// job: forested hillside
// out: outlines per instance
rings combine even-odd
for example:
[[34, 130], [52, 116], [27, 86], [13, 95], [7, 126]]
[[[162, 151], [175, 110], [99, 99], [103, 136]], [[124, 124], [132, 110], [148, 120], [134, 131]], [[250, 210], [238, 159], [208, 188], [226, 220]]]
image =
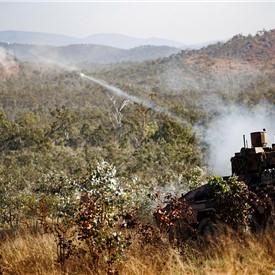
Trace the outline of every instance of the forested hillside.
[[[274, 47], [275, 41], [275, 31], [269, 32], [260, 32], [255, 37], [250, 36], [246, 37], [239, 35], [235, 36], [224, 44], [220, 43], [206, 47], [200, 50], [184, 51], [169, 57], [150, 62], [112, 69], [109, 72], [105, 70], [105, 80], [113, 83], [115, 82], [128, 83], [139, 86], [140, 89], [148, 90], [154, 92], [159, 96], [175, 94], [180, 97], [184, 96], [188, 99], [185, 95], [191, 91], [196, 99], [200, 96], [208, 96], [215, 93], [218, 97], [224, 97], [226, 101], [233, 101], [247, 103], [261, 99], [275, 100], [271, 97], [275, 79], [274, 80], [275, 60]], [[95, 71], [90, 66], [91, 73], [104, 77], [101, 72]], [[200, 104], [203, 100], [196, 100], [196, 104]]]
[[[101, 150], [102, 157], [116, 163], [121, 156], [122, 159], [120, 165], [129, 171], [137, 170], [143, 175], [137, 165], [138, 157], [141, 165], [147, 169], [158, 162], [164, 162], [160, 178], [164, 178], [170, 173], [177, 171], [177, 165], [182, 168], [174, 175], [175, 179], [190, 166], [203, 165], [202, 149], [192, 129], [197, 123], [206, 127], [213, 117], [219, 115], [221, 111], [215, 103], [219, 102], [225, 105], [243, 104], [251, 108], [264, 101], [273, 106], [275, 102], [274, 93], [274, 47], [274, 31], [260, 33], [253, 37], [236, 36], [224, 44], [218, 44], [196, 51], [183, 51], [170, 57], [142, 63], [128, 63], [109, 65], [97, 65], [86, 62], [74, 65], [78, 70], [41, 63], [23, 63], [2, 50], [1, 67], [3, 79], [0, 84], [1, 108], [6, 121], [11, 124], [26, 123], [23, 128], [33, 127], [39, 131], [42, 137], [55, 149], [62, 145], [62, 150], [67, 148]], [[126, 98], [119, 98], [107, 90], [80, 77], [80, 69], [86, 74], [98, 77], [130, 94], [151, 102], [157, 106], [161, 106], [182, 119], [182, 124], [164, 115], [137, 104], [129, 102]], [[21, 130], [16, 126], [10, 126], [11, 137], [2, 138], [2, 148], [20, 147], [15, 152], [24, 148], [28, 142], [17, 136]], [[146, 151], [160, 148], [164, 151], [163, 142], [174, 149], [161, 152], [145, 157]], [[108, 146], [122, 150], [121, 154], [116, 153], [112, 159], [103, 149]], [[11, 145], [14, 140], [20, 140], [20, 145]], [[29, 126], [27, 116], [33, 117]], [[133, 159], [132, 167], [125, 168]], [[58, 145], [55, 139], [63, 139]], [[144, 164], [147, 157], [150, 165]], [[159, 161], [163, 153], [165, 159]], [[8, 135], [7, 128], [2, 129]], [[12, 129], [16, 129], [17, 133], [12, 133]], [[27, 129], [30, 135], [35, 134]], [[59, 129], [55, 133], [54, 126]], [[60, 123], [59, 127], [52, 125]], [[5, 144], [8, 139], [9, 145]]]
[[[2, 48], [0, 52], [0, 197], [0, 226], [13, 228], [23, 223], [30, 227], [42, 221], [44, 227], [48, 218], [57, 220], [73, 216], [84, 237], [96, 240], [96, 244], [89, 243], [89, 248], [94, 262], [106, 253], [108, 269], [117, 260], [118, 256], [111, 256], [111, 248], [122, 255], [126, 246], [117, 236], [118, 221], [122, 219], [129, 208], [137, 216], [140, 223], [151, 221], [154, 203], [150, 199], [152, 194], [158, 190], [185, 192], [206, 181], [209, 156], [209, 145], [201, 134], [211, 127], [211, 122], [222, 115], [226, 107], [239, 106], [252, 110], [260, 104], [265, 102], [266, 111], [270, 113], [270, 120], [274, 122], [275, 88], [275, 31], [263, 32], [253, 36], [236, 36], [223, 44], [219, 43], [199, 50], [183, 51], [166, 57], [143, 62], [132, 63], [98, 64], [84, 55], [82, 63], [72, 57], [77, 51], [77, 45], [62, 53], [71, 63], [69, 67], [60, 60], [60, 64], [27, 61], [23, 62]], [[81, 76], [80, 72], [101, 79], [125, 92], [128, 96], [121, 96]], [[95, 216], [94, 224], [96, 231], [91, 231], [84, 213], [97, 209], [104, 216]], [[63, 264], [69, 255], [63, 251], [71, 252], [69, 244], [64, 249], [59, 238], [59, 259]], [[70, 238], [60, 229], [59, 225], [50, 229], [61, 236]], [[134, 49], [145, 55], [155, 48], [145, 47]], [[90, 196], [95, 196], [102, 204], [88, 205]], [[81, 197], [80, 204], [75, 212], [77, 198]], [[141, 235], [148, 237], [150, 233], [142, 231]], [[141, 99], [133, 103], [131, 96]], [[105, 237], [97, 239], [98, 234]], [[67, 223], [64, 227], [69, 230]]]
[[[86, 62], [74, 65], [78, 70], [41, 63], [23, 63], [2, 50], [1, 67], [3, 79], [0, 84], [1, 107], [3, 114], [3, 124], [8, 123], [9, 128], [2, 127], [3, 134], [1, 146], [5, 155], [14, 154], [21, 154], [21, 150], [26, 150], [47, 144], [53, 150], [71, 150], [79, 153], [100, 151], [99, 157], [114, 163], [122, 168], [121, 173], [137, 173], [148, 181], [167, 183], [166, 178], [172, 176], [174, 181], [197, 166], [202, 168], [206, 161], [203, 157], [204, 150], [192, 128], [197, 125], [207, 126], [213, 118], [219, 116], [223, 110], [217, 102], [226, 105], [242, 104], [250, 108], [262, 102], [268, 102], [272, 107], [275, 103], [274, 92], [274, 79], [275, 62], [273, 53], [275, 48], [274, 31], [258, 33], [255, 37], [236, 36], [224, 44], [212, 45], [197, 51], [183, 51], [170, 57], [142, 63], [128, 63], [109, 65], [97, 65]], [[179, 117], [179, 121], [138, 104], [131, 102], [126, 98], [120, 98], [100, 86], [80, 77], [79, 71], [100, 78], [132, 95], [139, 97], [165, 109]], [[39, 141], [34, 141], [35, 137], [35, 131], [39, 131]], [[148, 170], [150, 180], [146, 175], [142, 169]], [[158, 168], [162, 173], [150, 173]]]

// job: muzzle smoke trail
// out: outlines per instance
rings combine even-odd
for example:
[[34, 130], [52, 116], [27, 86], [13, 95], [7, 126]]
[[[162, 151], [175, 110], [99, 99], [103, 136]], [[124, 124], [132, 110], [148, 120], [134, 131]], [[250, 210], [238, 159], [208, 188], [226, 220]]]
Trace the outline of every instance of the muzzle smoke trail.
[[93, 82], [107, 89], [117, 95], [126, 98], [131, 101], [138, 104], [142, 105], [153, 110], [157, 112], [165, 115], [176, 120], [182, 124], [188, 124], [188, 122], [187, 121], [180, 118], [171, 112], [160, 106], [155, 105], [154, 103], [147, 100], [142, 99], [136, 96], [128, 94], [128, 93], [120, 89], [109, 84], [102, 80], [90, 76], [84, 75], [86, 74], [80, 73], [81, 77], [88, 79]]

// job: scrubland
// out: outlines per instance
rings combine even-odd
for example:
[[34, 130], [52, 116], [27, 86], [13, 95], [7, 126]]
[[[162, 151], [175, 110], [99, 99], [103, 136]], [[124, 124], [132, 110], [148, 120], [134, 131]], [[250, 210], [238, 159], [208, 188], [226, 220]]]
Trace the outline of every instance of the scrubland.
[[[133, 240], [132, 244], [123, 258], [113, 271], [109, 271], [109, 274], [119, 274], [128, 275], [132, 274], [141, 275], [149, 275], [200, 274], [273, 274], [275, 267], [275, 253], [274, 246], [275, 235], [274, 231], [264, 232], [257, 234], [252, 234], [248, 233], [242, 234], [238, 233], [228, 229], [213, 238], [204, 239], [188, 240], [180, 247], [174, 247], [165, 240], [165, 235], [160, 241], [141, 243], [137, 240]], [[63, 266], [57, 263], [56, 252], [56, 245], [52, 236], [48, 234], [32, 234], [26, 231], [13, 235], [6, 235], [6, 239], [1, 241], [1, 274], [107, 274], [105, 269], [94, 271], [88, 256], [73, 255], [65, 262]]]
[[[193, 236], [177, 244], [168, 241], [165, 232], [160, 233], [153, 223], [153, 205], [149, 197], [157, 191], [163, 195], [173, 191], [184, 193], [208, 181], [212, 167], [230, 165], [230, 158], [236, 152], [232, 145], [242, 146], [242, 135], [246, 130], [257, 131], [265, 128], [272, 133], [275, 119], [274, 104], [275, 30], [261, 32], [254, 36], [237, 35], [225, 43], [218, 43], [197, 51], [193, 50], [182, 51], [169, 57], [140, 63], [125, 63], [102, 65], [85, 62], [77, 65], [80, 71], [72, 71], [63, 67], [20, 61], [9, 53], [5, 55], [0, 68], [1, 79], [0, 86], [0, 274], [112, 274], [133, 275], [208, 274], [275, 274], [275, 231], [269, 230], [255, 234], [229, 229], [223, 230], [211, 238], [200, 238]], [[138, 213], [138, 222], [128, 229], [120, 227], [127, 212]], [[80, 73], [102, 79], [111, 85], [112, 90], [82, 77]], [[233, 221], [247, 220], [248, 214], [241, 206], [234, 212]], [[233, 193], [227, 192], [226, 203], [220, 214], [227, 218]], [[240, 204], [243, 198], [238, 195]]]

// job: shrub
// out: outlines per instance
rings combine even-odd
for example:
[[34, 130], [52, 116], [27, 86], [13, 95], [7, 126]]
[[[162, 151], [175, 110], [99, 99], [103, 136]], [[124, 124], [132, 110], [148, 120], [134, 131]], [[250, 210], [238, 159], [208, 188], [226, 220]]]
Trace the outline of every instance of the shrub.
[[209, 183], [209, 199], [213, 199], [216, 203], [216, 208], [215, 206], [217, 216], [219, 217], [221, 221], [235, 228], [244, 227], [248, 226], [249, 222], [249, 216], [253, 210], [249, 203], [250, 199], [254, 194], [248, 190], [248, 186], [242, 181], [238, 181], [237, 177], [233, 176], [229, 177], [227, 180], [219, 176], [211, 176]]

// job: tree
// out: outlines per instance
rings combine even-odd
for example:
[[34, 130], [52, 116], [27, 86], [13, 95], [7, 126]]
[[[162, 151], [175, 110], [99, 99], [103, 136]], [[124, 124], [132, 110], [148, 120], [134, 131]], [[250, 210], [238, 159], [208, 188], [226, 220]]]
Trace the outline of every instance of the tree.
[[123, 99], [119, 102], [113, 97], [109, 97], [110, 101], [112, 102], [113, 108], [116, 114], [117, 129], [118, 143], [121, 144], [122, 142], [122, 111], [125, 106], [131, 101], [124, 99]]

